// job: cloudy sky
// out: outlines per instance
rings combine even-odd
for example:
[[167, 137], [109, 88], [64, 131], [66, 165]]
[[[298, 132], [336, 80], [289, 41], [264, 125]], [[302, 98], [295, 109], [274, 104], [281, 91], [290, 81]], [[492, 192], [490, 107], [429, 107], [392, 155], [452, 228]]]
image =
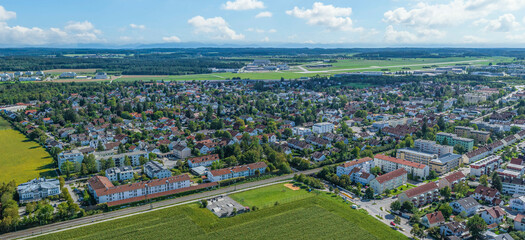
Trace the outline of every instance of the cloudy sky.
[[525, 46], [525, 0], [375, 0], [371, 1], [355, 0], [132, 0], [5, 0], [0, 3], [0, 47], [23, 46], [65, 46], [79, 44], [101, 44], [114, 45], [187, 42], [247, 44], [264, 44], [287, 43], [336, 44], [346, 46], [500, 46], [516, 47]]

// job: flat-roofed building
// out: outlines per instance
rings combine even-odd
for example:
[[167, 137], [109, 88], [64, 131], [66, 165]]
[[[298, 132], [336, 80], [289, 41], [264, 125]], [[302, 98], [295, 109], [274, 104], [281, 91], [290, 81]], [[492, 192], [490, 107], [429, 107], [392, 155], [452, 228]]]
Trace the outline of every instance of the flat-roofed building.
[[105, 171], [105, 176], [111, 181], [123, 181], [131, 179], [133, 179], [134, 175], [134, 172], [131, 166], [122, 166], [120, 167], [116, 167], [110, 168]]
[[440, 143], [445, 145], [454, 146], [458, 145], [462, 146], [468, 151], [472, 151], [474, 144], [474, 140], [469, 138], [458, 137], [456, 134], [447, 133], [443, 132], [439, 132], [441, 133], [436, 134], [436, 141]]
[[19, 201], [22, 203], [36, 201], [51, 196], [59, 195], [61, 193], [59, 180], [57, 179], [36, 178], [28, 182], [18, 185], [17, 190], [19, 197]]
[[431, 161], [438, 158], [438, 155], [419, 151], [415, 150], [417, 149], [405, 148], [401, 148], [403, 149], [398, 149], [396, 155], [397, 158], [413, 162], [420, 163], [427, 165], [431, 165], [430, 164]]
[[172, 175], [170, 171], [166, 168], [165, 169], [164, 165], [158, 162], [154, 161], [148, 161], [144, 166], [144, 173], [150, 178], [156, 178], [160, 179], [162, 178], [166, 178]]
[[499, 168], [502, 162], [502, 161], [500, 156], [491, 156], [471, 164], [470, 167], [470, 174], [478, 177], [482, 175], [489, 175], [494, 171]]
[[458, 136], [466, 138], [470, 138], [474, 139], [477, 143], [486, 143], [490, 137], [490, 132], [486, 131], [484, 131], [474, 130], [473, 128], [469, 127], [460, 126], [456, 126], [455, 129], [455, 134]]
[[462, 155], [457, 154], [449, 153], [431, 161], [429, 165], [431, 171], [434, 171], [440, 175], [447, 173], [453, 170], [457, 167], [459, 167], [460, 161], [462, 161]]
[[434, 141], [418, 139], [414, 141], [414, 148], [419, 150], [420, 151], [429, 153], [436, 154], [439, 156], [444, 155], [449, 153], [453, 153], [453, 147], [451, 146], [438, 144]]

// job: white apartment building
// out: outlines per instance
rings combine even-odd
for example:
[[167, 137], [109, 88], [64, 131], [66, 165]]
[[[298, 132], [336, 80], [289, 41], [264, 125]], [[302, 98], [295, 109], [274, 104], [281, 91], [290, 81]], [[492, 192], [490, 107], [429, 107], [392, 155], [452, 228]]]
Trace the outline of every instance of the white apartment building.
[[256, 171], [258, 170], [260, 174], [265, 173], [267, 166], [265, 162], [261, 162], [254, 163], [226, 168], [214, 170], [207, 172], [207, 177], [210, 182], [215, 182], [233, 178], [251, 176], [255, 175]]
[[411, 175], [420, 179], [425, 179], [429, 174], [429, 167], [426, 165], [420, 163], [416, 163], [392, 157], [387, 156], [380, 154], [374, 155], [374, 160], [375, 166], [379, 166], [384, 172], [391, 172], [396, 170], [400, 168], [404, 168], [409, 174], [413, 174]]
[[370, 187], [374, 188], [374, 193], [379, 194], [383, 193], [384, 191], [388, 189], [389, 190], [394, 189], [403, 185], [407, 183], [407, 171], [403, 168], [399, 169], [386, 174], [381, 175], [370, 181]]
[[79, 151], [75, 149], [73, 149], [73, 150], [61, 152], [58, 155], [58, 166], [60, 171], [62, 164], [66, 162], [67, 161], [74, 163], [78, 163], [81, 164], [84, 158], [84, 155]]
[[453, 146], [444, 145], [438, 144], [434, 141], [418, 139], [414, 141], [414, 148], [419, 150], [420, 151], [429, 153], [436, 154], [439, 156], [441, 156], [449, 153], [453, 153]]
[[294, 135], [303, 136], [311, 135], [312, 134], [312, 130], [309, 128], [299, 127], [296, 127], [292, 128], [292, 131]]
[[157, 193], [190, 187], [190, 177], [185, 174], [183, 175], [174, 176], [166, 178], [157, 179], [129, 184], [114, 186], [108, 178], [101, 176], [95, 176], [88, 180], [88, 191], [92, 193], [97, 203], [104, 203], [122, 200]]
[[122, 181], [131, 179], [134, 177], [134, 173], [132, 167], [128, 166], [124, 166], [120, 167], [116, 167], [110, 168], [105, 171], [105, 176], [111, 181]]
[[46, 197], [51, 196], [58, 195], [61, 193], [59, 179], [53, 179], [37, 178], [28, 182], [20, 184], [17, 188], [17, 191], [19, 195], [19, 199], [21, 203], [28, 202], [37, 201]]
[[348, 161], [337, 166], [336, 171], [337, 176], [341, 177], [343, 175], [349, 175], [352, 171], [353, 169], [357, 167], [363, 170], [364, 171], [369, 173], [371, 169], [375, 166], [374, 161], [374, 159], [367, 157], [359, 159], [352, 161]]
[[327, 122], [321, 122], [323, 123], [318, 123], [314, 124], [312, 128], [312, 132], [316, 134], [330, 133], [333, 132], [334, 128], [335, 128], [334, 124]]
[[470, 174], [478, 177], [482, 175], [489, 175], [494, 171], [499, 168], [502, 162], [500, 156], [491, 156], [471, 164], [470, 167]]
[[150, 178], [157, 178], [159, 179], [166, 178], [172, 175], [170, 170], [166, 169], [161, 163], [154, 161], [149, 161], [143, 166], [144, 170], [144, 173]]
[[217, 154], [210, 154], [212, 155], [208, 155], [190, 158], [188, 160], [188, 164], [190, 168], [199, 167], [199, 166], [203, 166], [207, 167], [212, 165], [214, 161], [215, 162], [218, 162], [219, 160], [219, 155]]
[[516, 194], [517, 195], [525, 195], [525, 179], [504, 177], [503, 179], [502, 177], [502, 190], [501, 192], [505, 194], [512, 195]]

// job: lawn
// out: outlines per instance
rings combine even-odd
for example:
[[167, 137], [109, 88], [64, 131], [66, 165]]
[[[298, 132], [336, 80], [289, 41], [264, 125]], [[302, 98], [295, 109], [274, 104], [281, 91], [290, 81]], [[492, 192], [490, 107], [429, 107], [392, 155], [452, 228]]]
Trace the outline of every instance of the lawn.
[[278, 184], [263, 188], [262, 188], [257, 191], [247, 191], [234, 194], [229, 196], [241, 204], [248, 207], [256, 206], [260, 208], [268, 207], [274, 205], [275, 202], [284, 203], [290, 202], [301, 199], [311, 196], [311, 194], [304, 190], [293, 190], [287, 187], [282, 184]]
[[2, 151], [0, 151], [0, 166], [2, 166], [2, 174], [0, 174], [0, 182], [8, 182], [14, 179], [18, 185], [19, 184], [34, 178], [44, 176], [55, 176], [56, 174], [53, 168], [53, 159], [42, 147], [35, 142], [30, 140], [19, 132], [11, 128], [7, 121], [0, 117], [0, 146], [2, 146]]
[[[37, 239], [407, 239], [406, 237], [370, 216], [350, 208], [350, 205], [339, 198], [327, 193], [308, 193], [304, 190], [298, 190], [309, 196], [302, 199], [238, 215], [234, 217], [219, 219], [208, 210], [201, 208], [195, 203], [159, 210], [154, 212], [137, 215], [38, 237]], [[276, 191], [262, 188], [250, 191], [252, 195], [261, 195], [265, 192], [272, 194]]]

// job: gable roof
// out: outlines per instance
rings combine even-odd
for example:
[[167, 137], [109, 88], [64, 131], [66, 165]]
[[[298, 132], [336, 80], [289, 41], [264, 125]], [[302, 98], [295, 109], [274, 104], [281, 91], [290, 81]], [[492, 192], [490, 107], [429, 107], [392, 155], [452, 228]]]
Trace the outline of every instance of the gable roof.
[[430, 182], [423, 185], [419, 186], [415, 188], [410, 189], [404, 192], [408, 198], [409, 198], [431, 191], [438, 189], [438, 185], [434, 182]]
[[395, 163], [412, 167], [422, 169], [423, 169], [428, 166], [426, 165], [409, 161], [392, 157], [380, 154], [378, 154], [373, 157], [375, 158], [391, 162]]
[[435, 212], [431, 213], [425, 215], [427, 219], [429, 224], [433, 224], [443, 222], [445, 222], [445, 219], [440, 210]]
[[450, 183], [457, 181], [459, 181], [461, 179], [467, 177], [462, 173], [464, 172], [458, 171], [456, 172], [455, 172], [443, 178], [444, 179], [445, 179]]
[[346, 168], [356, 165], [373, 160], [373, 159], [369, 157], [365, 157], [365, 158], [358, 159], [353, 161], [348, 161], [338, 166]]
[[407, 174], [407, 172], [404, 168], [400, 168], [396, 170], [382, 175], [375, 178], [381, 184], [385, 182], [389, 181], [405, 174]]

